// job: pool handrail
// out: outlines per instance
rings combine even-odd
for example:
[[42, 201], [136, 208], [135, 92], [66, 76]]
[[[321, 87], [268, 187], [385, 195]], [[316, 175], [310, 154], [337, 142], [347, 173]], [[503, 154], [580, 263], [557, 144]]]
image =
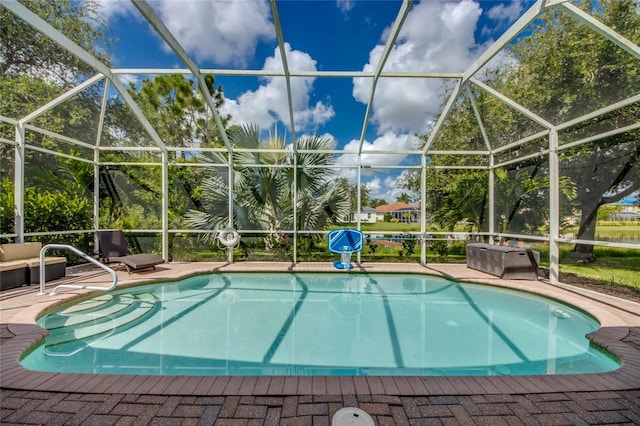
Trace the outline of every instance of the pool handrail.
[[40, 252], [40, 291], [37, 295], [46, 295], [45, 286], [45, 254], [48, 249], [60, 249], [69, 250], [89, 262], [105, 270], [111, 274], [113, 278], [113, 282], [109, 287], [97, 286], [90, 286], [66, 284], [59, 285], [54, 288], [51, 293], [52, 296], [57, 294], [58, 289], [63, 288], [92, 290], [103, 291], [109, 291], [116, 287], [118, 281], [118, 277], [116, 271], [103, 264], [72, 246], [61, 244], [50, 244], [43, 246]]

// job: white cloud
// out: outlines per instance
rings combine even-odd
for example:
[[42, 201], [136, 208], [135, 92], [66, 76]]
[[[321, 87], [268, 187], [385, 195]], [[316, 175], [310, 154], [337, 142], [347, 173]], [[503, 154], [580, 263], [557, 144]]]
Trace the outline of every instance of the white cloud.
[[[286, 82], [283, 77], [269, 77], [261, 79], [260, 87], [253, 91], [247, 91], [235, 99], [226, 98], [225, 103], [221, 109], [221, 113], [232, 115], [232, 124], [247, 123], [253, 123], [264, 129], [271, 128], [279, 122], [289, 124], [289, 112]], [[296, 131], [302, 131], [312, 129], [332, 118], [335, 114], [332, 106], [321, 101], [317, 101], [314, 106], [309, 104], [315, 78], [304, 77], [291, 78], [292, 101]], [[288, 64], [291, 69], [303, 71], [316, 71], [316, 62], [307, 53], [291, 49], [288, 43], [284, 43]], [[276, 48], [273, 56], [266, 59], [263, 70], [280, 71], [284, 68], [280, 57], [280, 50]]]
[[336, 0], [336, 4], [338, 8], [339, 9], [344, 13], [346, 13], [350, 11], [355, 5], [355, 0]]
[[[416, 149], [420, 141], [412, 134], [407, 134], [388, 132], [370, 142], [365, 140], [362, 147], [362, 165], [367, 167], [361, 170], [362, 182], [370, 189], [370, 198], [383, 198], [388, 201], [392, 202], [406, 190], [399, 186], [398, 176], [404, 175], [407, 170], [384, 168], [376, 168], [383, 166], [397, 166], [407, 158], [407, 154], [393, 153], [395, 151]], [[357, 179], [357, 157], [353, 154], [345, 154], [337, 157], [336, 164], [340, 166], [350, 166], [354, 168], [339, 168], [339, 175], [346, 178], [353, 184]], [[361, 142], [355, 138], [345, 146], [344, 150], [357, 152]], [[380, 151], [391, 151], [387, 154], [375, 153], [366, 153], [373, 150]], [[381, 180], [380, 175], [386, 176]]]
[[[482, 10], [478, 4], [470, 0], [464, 0], [459, 2], [446, 2], [424, 1], [414, 6], [408, 15], [400, 34], [387, 60], [384, 71], [463, 72], [487, 45], [478, 45], [475, 40], [475, 32]], [[377, 83], [371, 120], [375, 124], [378, 136], [372, 142], [364, 141], [363, 150], [400, 150], [417, 148], [412, 132], [422, 133], [428, 130], [437, 116], [443, 101], [443, 79], [396, 78], [392, 79], [380, 78]], [[383, 172], [379, 170], [368, 183], [373, 198], [383, 198], [392, 202], [404, 191], [398, 185], [398, 173], [388, 169], [387, 177], [383, 179], [376, 177]], [[407, 156], [399, 154], [368, 154], [363, 154], [363, 164], [372, 166], [387, 165], [398, 165]], [[357, 101], [366, 104], [370, 99], [372, 79], [354, 78], [353, 95]], [[363, 66], [363, 71], [375, 71], [384, 49], [384, 44], [389, 36], [390, 27], [383, 32], [380, 43], [369, 52], [369, 62]], [[350, 155], [339, 158], [339, 163], [346, 164], [354, 161]], [[358, 149], [359, 141], [351, 141], [346, 148]], [[367, 169], [363, 169], [363, 176], [367, 176]], [[352, 172], [351, 179], [356, 176]]]
[[[387, 170], [382, 170], [373, 174], [365, 175], [363, 172], [363, 181], [362, 185], [368, 190], [368, 195], [369, 199], [383, 199], [390, 203], [395, 201], [398, 196], [400, 196], [403, 191], [396, 186], [396, 178], [390, 175], [391, 172]], [[351, 184], [354, 184], [356, 175], [355, 171], [342, 169], [338, 174], [338, 176], [348, 178]], [[395, 172], [394, 176], [398, 174]]]
[[157, 12], [168, 28], [185, 49], [199, 61], [211, 60], [219, 64], [245, 66], [249, 58], [254, 56], [257, 44], [262, 40], [266, 41], [276, 39], [273, 24], [270, 19], [270, 9], [267, 1], [224, 1], [218, 2], [200, 1], [190, 2], [170, 1], [153, 2]]
[[506, 6], [502, 3], [498, 4], [487, 11], [487, 16], [491, 19], [495, 21], [507, 21], [508, 24], [510, 24], [516, 20], [521, 16], [524, 9], [523, 1], [519, 0], [513, 0], [510, 4]]
[[370, 197], [373, 198], [380, 198], [379, 196], [375, 195], [372, 196], [372, 194], [380, 194], [381, 192], [382, 186], [381, 181], [379, 177], [375, 177], [365, 184], [366, 188], [370, 191]]
[[131, 74], [116, 74], [116, 77], [127, 89], [131, 83], [135, 86], [136, 86], [140, 83], [141, 79], [141, 75]]
[[108, 20], [114, 17], [119, 16], [132, 15], [141, 17], [137, 12], [136, 14], [136, 9], [132, 2], [125, 0], [96, 0], [100, 7], [100, 14], [104, 19]]
[[498, 4], [490, 9], [486, 13], [487, 17], [492, 21], [490, 25], [485, 25], [482, 29], [482, 35], [485, 37], [493, 37], [498, 32], [500, 32], [517, 20], [522, 14], [525, 8], [524, 0], [513, 0], [510, 4], [506, 6], [502, 3]]
[[[407, 150], [415, 148], [415, 141], [410, 135], [402, 134], [395, 134], [390, 132], [380, 136], [371, 142], [364, 140], [362, 148], [362, 165], [374, 167], [379, 166], [392, 166], [397, 165], [406, 158], [406, 154], [392, 154], [394, 153], [385, 154], [375, 153], [367, 154], [367, 151], [388, 151]], [[351, 165], [356, 166], [353, 163], [354, 155], [345, 154], [337, 158], [337, 164], [345, 166]], [[358, 151], [360, 144], [359, 140], [354, 139], [343, 148], [348, 151]]]
[[[467, 0], [455, 3], [433, 2], [423, 2], [414, 6], [407, 17], [395, 45], [390, 54], [384, 71], [461, 72], [477, 57], [479, 47], [475, 41], [474, 34], [478, 20], [482, 11], [477, 3]], [[377, 125], [378, 133], [424, 131], [443, 102], [442, 95], [442, 79], [387, 79], [383, 78], [378, 81], [374, 100], [372, 120]], [[354, 78], [353, 96], [358, 102], [367, 103], [371, 92], [372, 79]], [[369, 61], [363, 68], [364, 71], [374, 71], [381, 57], [384, 47], [380, 44], [370, 52]], [[382, 43], [388, 34], [386, 30]]]
[[395, 202], [398, 197], [404, 192], [408, 192], [406, 190], [398, 186], [399, 182], [399, 177], [392, 176], [386, 176], [382, 177], [376, 176], [364, 184], [369, 191], [369, 199], [376, 199], [380, 198], [384, 199], [389, 203]]
[[[220, 65], [246, 66], [249, 59], [253, 58], [259, 41], [275, 40], [275, 32], [268, 3], [262, 0], [256, 1], [190, 1], [158, 0], [149, 2], [155, 11], [184, 49], [198, 61], [212, 61]], [[98, 0], [102, 6], [101, 14], [107, 19], [128, 15], [141, 20], [141, 16], [130, 1], [112, 0]], [[163, 49], [169, 49], [162, 41]]]

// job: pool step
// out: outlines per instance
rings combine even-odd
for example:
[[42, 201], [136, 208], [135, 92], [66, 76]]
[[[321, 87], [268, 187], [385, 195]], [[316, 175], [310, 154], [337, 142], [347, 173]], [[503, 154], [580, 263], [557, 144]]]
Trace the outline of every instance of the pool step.
[[52, 330], [68, 326], [74, 326], [88, 322], [92, 322], [102, 317], [116, 315], [121, 311], [130, 308], [131, 303], [135, 302], [135, 297], [129, 294], [121, 295], [117, 295], [105, 294], [79, 303], [55, 314], [49, 315], [41, 325], [48, 330]]
[[115, 333], [140, 321], [155, 311], [157, 307], [155, 295], [147, 293], [118, 298], [115, 303], [104, 303], [103, 309], [96, 310], [92, 308], [90, 313], [84, 313], [80, 310], [75, 310], [77, 319], [66, 319], [66, 327], [58, 327], [50, 329], [50, 333], [46, 338], [44, 351], [50, 355], [67, 355], [85, 347], [93, 341]]

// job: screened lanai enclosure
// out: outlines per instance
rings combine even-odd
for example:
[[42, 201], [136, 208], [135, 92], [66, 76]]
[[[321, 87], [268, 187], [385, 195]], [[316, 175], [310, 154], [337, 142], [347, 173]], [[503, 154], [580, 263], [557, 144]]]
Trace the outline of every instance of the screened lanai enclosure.
[[[96, 230], [123, 229], [138, 250], [157, 253], [167, 261], [244, 260], [327, 261], [326, 235], [332, 228], [347, 227], [362, 229], [367, 241], [357, 261], [426, 262], [429, 255], [463, 254], [466, 242], [546, 246], [551, 282], [557, 282], [561, 248], [568, 247], [574, 255], [588, 257], [598, 245], [640, 250], [640, 235], [601, 234], [602, 223], [616, 219], [638, 224], [640, 179], [640, 2], [633, 0], [504, 2], [362, 1], [287, 2], [273, 1], [0, 1], [0, 125], [1, 185], [1, 242], [36, 241], [69, 244], [93, 255], [97, 251]], [[217, 237], [234, 232], [241, 238], [236, 248], [227, 248]]]

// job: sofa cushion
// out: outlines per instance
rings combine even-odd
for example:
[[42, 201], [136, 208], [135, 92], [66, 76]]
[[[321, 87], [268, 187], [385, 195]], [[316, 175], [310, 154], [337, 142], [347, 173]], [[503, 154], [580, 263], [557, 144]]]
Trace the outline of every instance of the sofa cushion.
[[41, 242], [29, 242], [27, 243], [1, 244], [0, 247], [0, 262], [4, 262], [22, 259], [39, 257], [42, 246]]
[[2, 272], [19, 269], [21, 268], [24, 269], [28, 267], [28, 263], [24, 260], [11, 260], [13, 261], [4, 262], [0, 262], [0, 272]]
[[[45, 265], [49, 265], [62, 263], [66, 263], [66, 258], [64, 257], [45, 257]], [[38, 257], [39, 258], [35, 258], [25, 259], [25, 260], [29, 268], [38, 267], [40, 264], [40, 258]]]

